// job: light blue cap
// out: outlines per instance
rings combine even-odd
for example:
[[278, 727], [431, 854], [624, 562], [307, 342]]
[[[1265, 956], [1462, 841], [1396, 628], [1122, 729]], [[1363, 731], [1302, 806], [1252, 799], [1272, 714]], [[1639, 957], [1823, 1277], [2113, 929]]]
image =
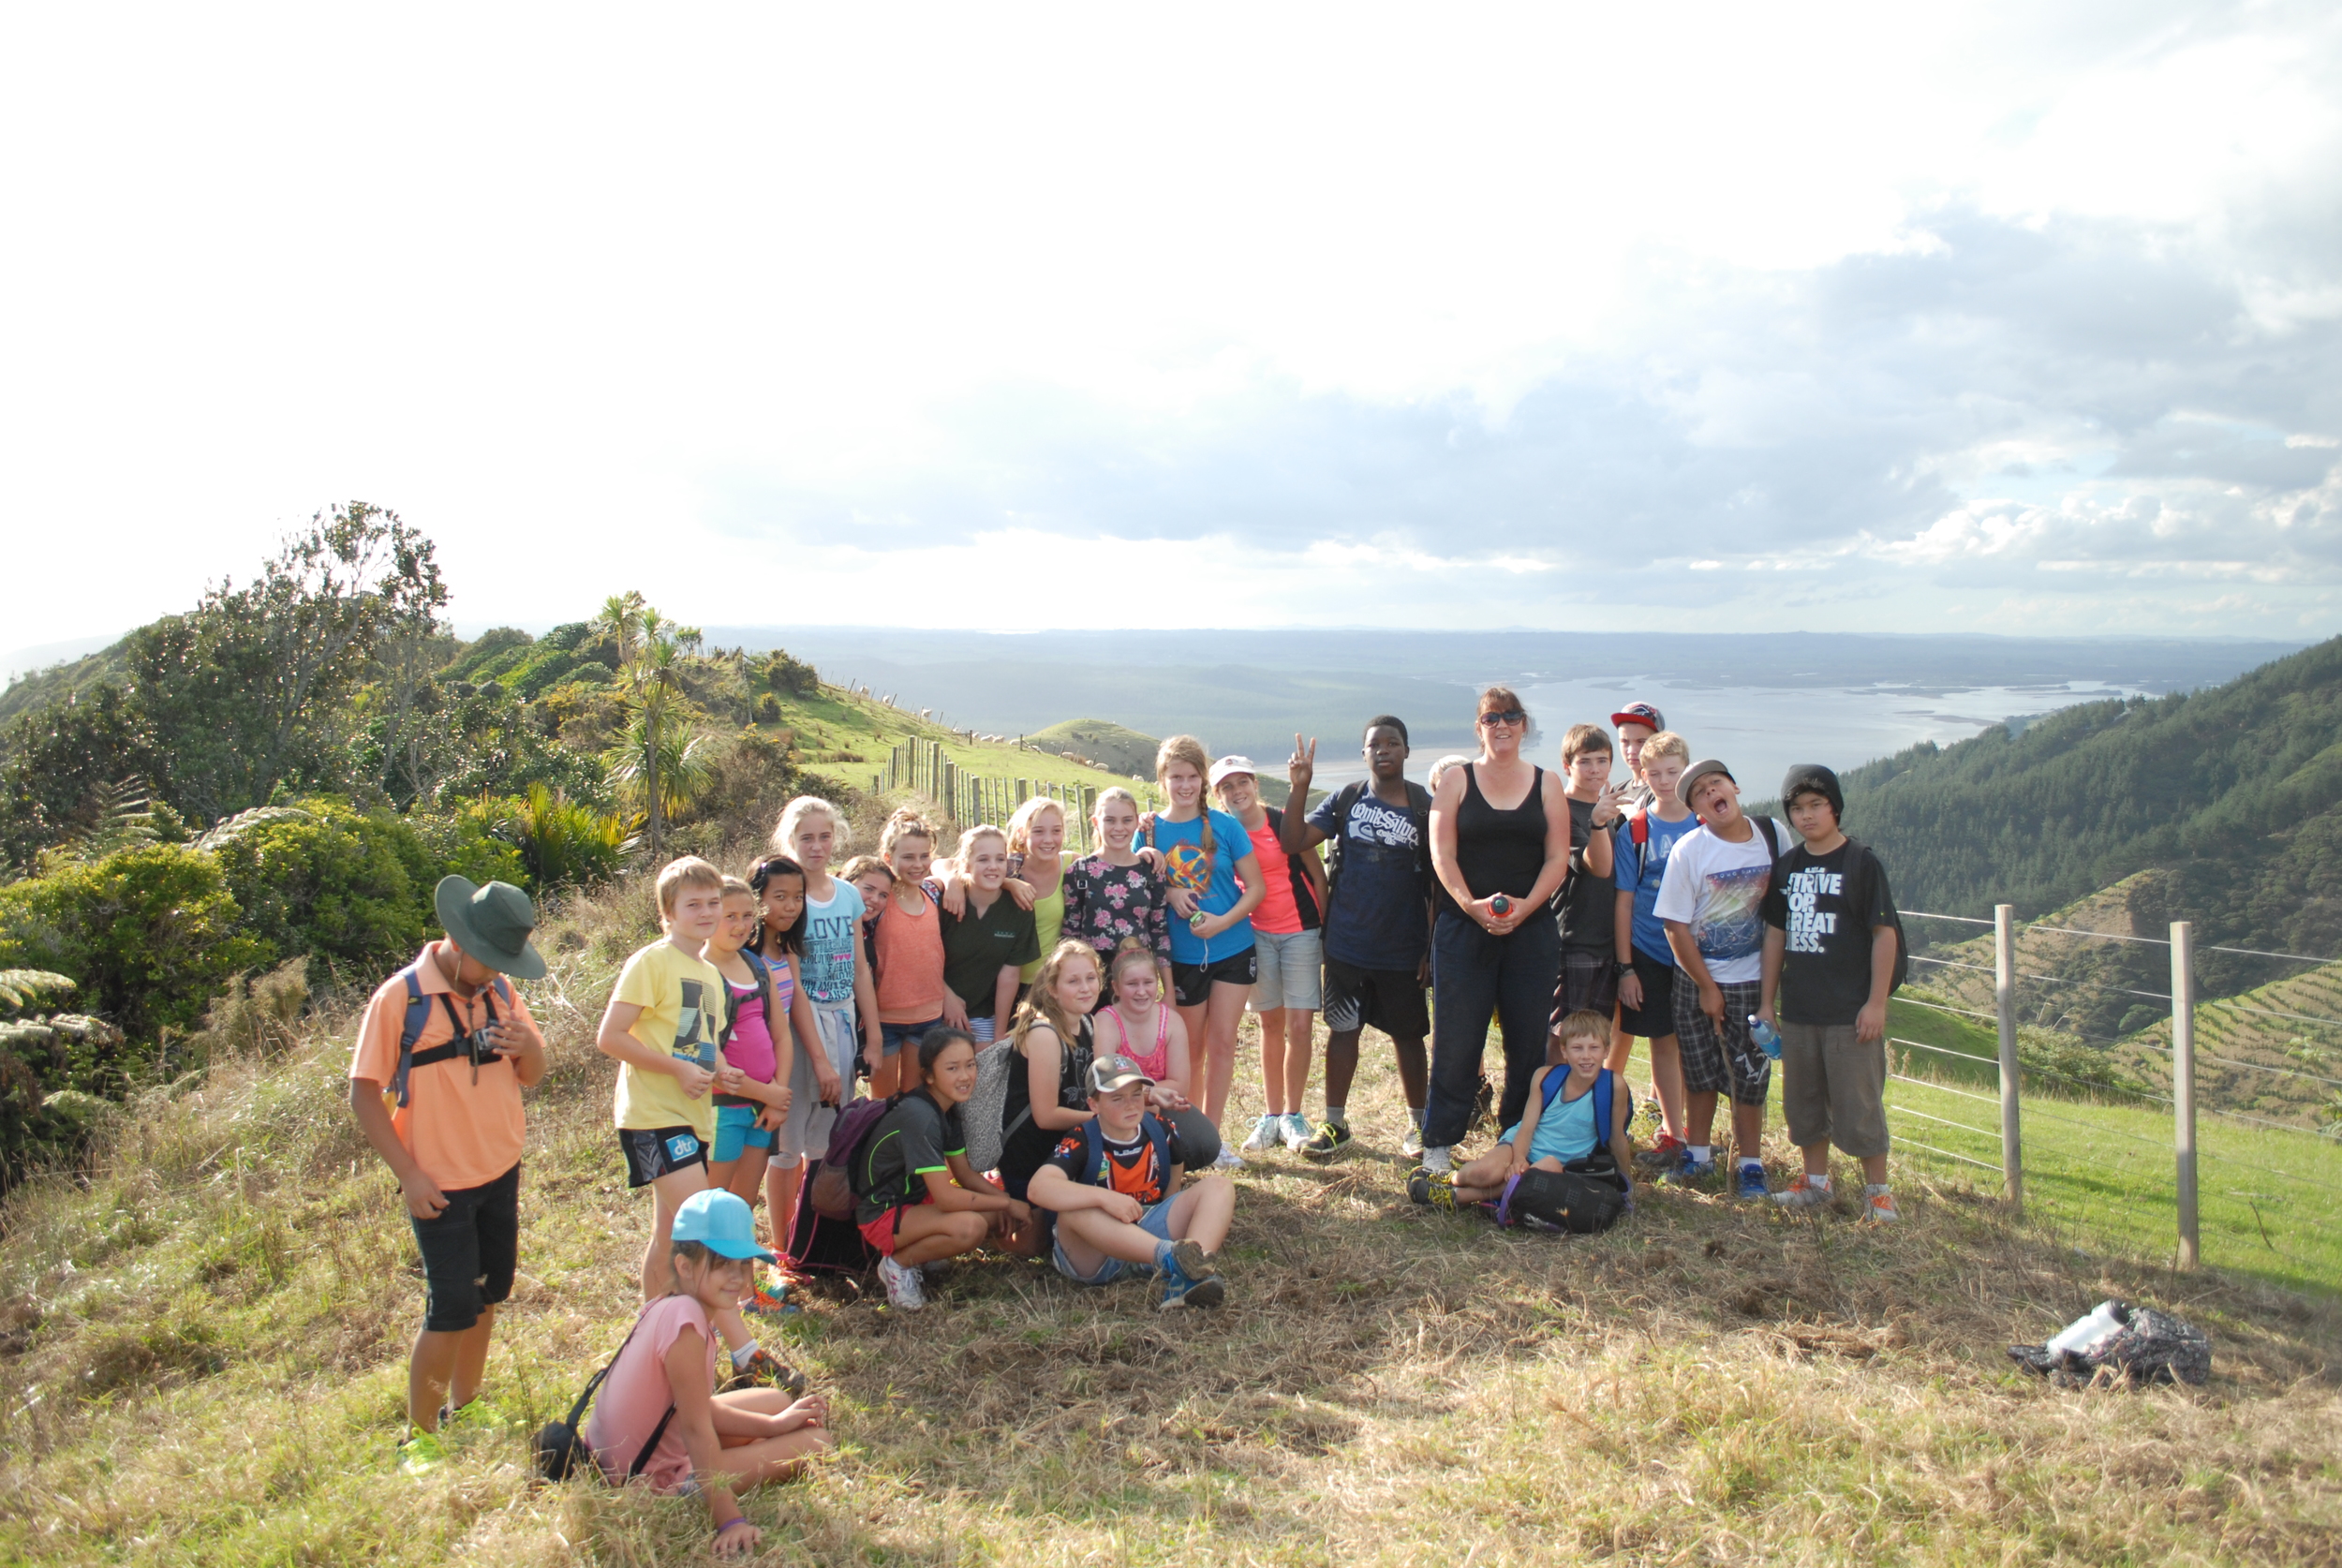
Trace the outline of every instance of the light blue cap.
[[673, 1242], [698, 1241], [719, 1255], [734, 1259], [754, 1259], [777, 1264], [776, 1254], [758, 1245], [752, 1211], [743, 1200], [727, 1190], [707, 1190], [690, 1196], [678, 1209], [672, 1231]]

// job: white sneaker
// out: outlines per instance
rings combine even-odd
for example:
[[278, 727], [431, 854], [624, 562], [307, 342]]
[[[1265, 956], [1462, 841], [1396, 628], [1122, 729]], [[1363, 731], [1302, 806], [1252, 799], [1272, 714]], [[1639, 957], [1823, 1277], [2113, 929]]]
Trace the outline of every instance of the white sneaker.
[[1422, 1165], [1425, 1170], [1437, 1174], [1452, 1172], [1453, 1166], [1451, 1154], [1449, 1146], [1426, 1146], [1422, 1152]]
[[898, 1264], [893, 1257], [882, 1257], [879, 1265], [879, 1274], [885, 1286], [890, 1304], [900, 1310], [915, 1311], [923, 1309], [926, 1303], [922, 1285], [921, 1271]]
[[1424, 1152], [1423, 1131], [1420, 1124], [1411, 1122], [1402, 1139], [1401, 1151], [1403, 1158], [1419, 1159]]
[[1827, 1206], [1831, 1202], [1832, 1191], [1830, 1187], [1816, 1184], [1810, 1176], [1801, 1174], [1786, 1188], [1771, 1193], [1773, 1202], [1785, 1208], [1808, 1209]]
[[1246, 1161], [1236, 1152], [1223, 1145], [1214, 1163], [1216, 1168], [1230, 1170], [1244, 1168]]
[[1312, 1131], [1298, 1112], [1288, 1114], [1282, 1118], [1282, 1136], [1284, 1146], [1291, 1150], [1299, 1150], [1312, 1137]]
[[1242, 1146], [1243, 1152], [1251, 1153], [1263, 1152], [1278, 1146], [1282, 1139], [1282, 1118], [1273, 1115], [1265, 1115], [1259, 1117], [1253, 1132]]

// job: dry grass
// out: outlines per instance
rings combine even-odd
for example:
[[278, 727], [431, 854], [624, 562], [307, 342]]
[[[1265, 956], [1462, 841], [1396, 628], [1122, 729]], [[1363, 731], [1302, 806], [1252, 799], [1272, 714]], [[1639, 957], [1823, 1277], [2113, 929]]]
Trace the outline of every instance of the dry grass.
[[[1399, 1198], [1397, 1162], [1367, 1153], [1325, 1169], [1273, 1156], [1244, 1173], [1225, 1310], [1162, 1317], [1143, 1285], [1079, 1292], [1037, 1265], [961, 1264], [924, 1316], [826, 1300], [788, 1331], [793, 1354], [835, 1398], [841, 1455], [808, 1483], [751, 1499], [772, 1562], [1552, 1562], [2335, 1561], [2342, 1549], [2342, 1407], [2333, 1368], [2342, 1310], [2248, 1280], [2076, 1254], [1958, 1188], [1906, 1191], [1907, 1226], [1884, 1233], [1669, 1191], [1608, 1237], [1553, 1241], [1416, 1209]], [[532, 1488], [522, 1437], [479, 1442], [427, 1483], [393, 1474], [406, 1349], [422, 1291], [392, 1183], [359, 1141], [339, 1096], [347, 1019], [333, 1019], [289, 1056], [223, 1065], [202, 1088], [142, 1106], [102, 1171], [25, 1191], [8, 1207], [0, 1332], [0, 1556], [10, 1561], [672, 1563], [704, 1556], [704, 1510], [585, 1482]], [[626, 1329], [646, 1205], [626, 1193], [607, 1132], [608, 1075], [586, 1033], [642, 911], [625, 892], [572, 910], [540, 1005], [556, 1041], [556, 1069], [533, 1102], [522, 1275], [491, 1365], [491, 1395], [526, 1428], [556, 1413]], [[2171, 1307], [2215, 1335], [2215, 1382], [2203, 1391], [2055, 1391], [2016, 1374], [2001, 1347], [2044, 1335], [2109, 1293]], [[1371, 1066], [1357, 1099], [1365, 1143], [1394, 1149], [1399, 1128], [1391, 1084]]]

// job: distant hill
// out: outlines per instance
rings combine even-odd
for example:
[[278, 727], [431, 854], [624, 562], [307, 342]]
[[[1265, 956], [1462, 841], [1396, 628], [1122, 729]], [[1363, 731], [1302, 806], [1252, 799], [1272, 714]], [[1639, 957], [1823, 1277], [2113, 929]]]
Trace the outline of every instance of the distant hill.
[[[2342, 950], [2342, 638], [2277, 659], [2222, 686], [2170, 697], [2092, 703], [2061, 710], [2013, 733], [2005, 726], [1949, 747], [1920, 746], [1846, 775], [1848, 828], [1883, 852], [1905, 907], [1986, 917], [1994, 903], [2009, 902], [2029, 918], [2098, 895], [2120, 905], [2118, 928], [2158, 937], [2169, 919], [2194, 919], [2201, 941], [2329, 956]], [[2206, 954], [2201, 978], [2218, 995], [2274, 979], [2282, 969], [2263, 961]], [[2155, 949], [2099, 962], [2152, 975]], [[2095, 1027], [2121, 1024], [2097, 1008]]]
[[1159, 739], [1106, 720], [1081, 717], [1058, 723], [1026, 736], [1027, 743], [1044, 750], [1084, 760], [1115, 772], [1144, 777], [1152, 777]]
[[29, 672], [11, 680], [0, 693], [0, 727], [4, 727], [21, 713], [75, 694], [102, 682], [122, 680], [126, 671], [126, 637], [96, 653]]

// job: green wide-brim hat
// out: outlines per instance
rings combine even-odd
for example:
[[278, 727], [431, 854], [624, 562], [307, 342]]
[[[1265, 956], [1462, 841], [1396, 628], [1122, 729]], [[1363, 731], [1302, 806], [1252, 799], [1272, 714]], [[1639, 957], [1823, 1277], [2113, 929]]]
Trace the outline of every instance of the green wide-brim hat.
[[533, 902], [522, 889], [498, 880], [481, 886], [459, 875], [449, 874], [437, 885], [435, 895], [436, 910], [444, 928], [464, 953], [503, 974], [524, 980], [542, 977], [547, 965], [529, 941], [538, 920]]

